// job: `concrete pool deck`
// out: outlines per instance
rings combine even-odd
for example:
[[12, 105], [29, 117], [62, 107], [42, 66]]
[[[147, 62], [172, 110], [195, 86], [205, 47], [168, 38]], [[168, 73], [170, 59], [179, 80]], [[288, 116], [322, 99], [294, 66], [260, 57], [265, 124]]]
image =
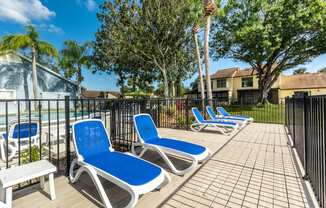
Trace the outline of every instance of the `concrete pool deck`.
[[[303, 182], [297, 170], [290, 148], [287, 144], [287, 136], [283, 125], [271, 124], [260, 124], [252, 123], [234, 136], [224, 136], [212, 131], [206, 131], [199, 133], [189, 131], [170, 129], [159, 129], [161, 136], [172, 137], [193, 142], [207, 146], [214, 154], [210, 160], [191, 172], [182, 177], [170, 173], [172, 180], [170, 184], [160, 190], [143, 195], [140, 199], [136, 207], [142, 208], [159, 207], [244, 207], [312, 207], [310, 197], [306, 194]], [[81, 179], [75, 184], [71, 185], [66, 177], [60, 176], [56, 178], [55, 183], [57, 197], [56, 201], [50, 201], [44, 193], [39, 191], [38, 185], [23, 189], [14, 193], [13, 207], [102, 207], [101, 202], [92, 181], [87, 175], [83, 175]], [[127, 192], [108, 182], [103, 181], [108, 195], [114, 207], [122, 207], [127, 204], [129, 197]], [[163, 161], [154, 153], [150, 152], [143, 157], [161, 165]], [[174, 157], [174, 162], [180, 167], [186, 167], [189, 163]]]

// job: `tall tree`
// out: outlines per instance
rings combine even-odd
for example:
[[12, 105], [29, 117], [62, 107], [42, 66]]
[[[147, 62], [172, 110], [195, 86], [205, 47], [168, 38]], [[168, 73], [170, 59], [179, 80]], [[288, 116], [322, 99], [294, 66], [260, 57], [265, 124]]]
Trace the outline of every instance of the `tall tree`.
[[68, 40], [64, 42], [64, 46], [62, 50], [60, 52], [60, 65], [63, 71], [65, 77], [70, 79], [75, 76], [76, 78], [77, 83], [78, 87], [78, 96], [82, 95], [81, 94], [81, 82], [82, 82], [84, 78], [82, 75], [82, 68], [85, 67], [89, 68], [91, 65], [90, 56], [91, 58], [90, 43], [87, 42], [82, 44], [72, 40]]
[[199, 44], [198, 35], [200, 31], [200, 27], [202, 24], [203, 8], [202, 10], [203, 3], [202, 5], [202, 0], [195, 0], [191, 6], [194, 9], [190, 10], [189, 16], [190, 14], [194, 20], [193, 26], [192, 29], [192, 33], [194, 45], [194, 51], [197, 63], [198, 71], [198, 78], [201, 94], [202, 103], [202, 107], [204, 107], [205, 103], [204, 104], [205, 94], [205, 89], [203, 77], [202, 65], [201, 54], [200, 50], [201, 48]]
[[213, 40], [211, 43], [214, 48], [214, 57], [227, 57], [248, 63], [257, 71], [260, 95], [260, 103], [265, 104], [267, 101], [268, 94], [273, 84], [282, 72], [310, 61], [315, 57], [326, 52], [326, 2], [322, 0], [281, 0], [277, 1], [263, 0], [258, 1], [236, 0], [229, 0], [223, 9], [213, 27], [215, 32]]
[[319, 70], [317, 71], [320, 73], [326, 73], [326, 67], [324, 67]]
[[[24, 50], [29, 53], [32, 61], [32, 75], [33, 91], [33, 95], [36, 100], [39, 96], [38, 90], [37, 69], [36, 65], [37, 63], [37, 58], [41, 55], [46, 55], [52, 57], [58, 57], [58, 53], [55, 47], [53, 47], [50, 43], [43, 41], [39, 39], [39, 34], [36, 30], [34, 26], [28, 25], [26, 28], [26, 34], [8, 35], [3, 36], [0, 42], [0, 48], [7, 51], [14, 50]], [[37, 102], [35, 102], [35, 107], [37, 106]]]
[[[195, 53], [198, 66], [198, 75], [201, 94], [201, 98], [204, 102], [205, 96], [205, 90], [203, 76], [202, 69], [202, 65], [199, 46], [198, 40], [198, 36], [199, 28], [198, 24], [195, 23], [192, 30], [193, 34], [193, 39], [195, 47]], [[196, 83], [197, 85], [199, 84], [197, 83]]]
[[98, 16], [101, 23], [101, 27], [98, 31], [96, 37], [94, 55], [98, 69], [114, 72], [117, 70], [128, 74], [135, 70], [151, 70], [157, 71], [164, 84], [164, 95], [168, 97], [168, 82], [176, 78], [173, 71], [182, 68], [189, 67], [192, 53], [189, 54], [188, 45], [191, 44], [191, 33], [188, 31], [192, 23], [187, 15], [188, 7], [190, 0], [182, 1], [173, 0], [169, 1], [151, 0], [146, 0], [139, 2], [128, 0], [122, 0], [120, 1], [107, 1], [102, 5]]
[[211, 25], [211, 16], [214, 12], [216, 8], [215, 1], [216, 0], [203, 0], [204, 8], [205, 27], [204, 40], [204, 59], [206, 76], [205, 77], [206, 81], [207, 97], [209, 101], [209, 105], [212, 105], [212, 91], [210, 73], [210, 63], [209, 58], [210, 60], [209, 51], [209, 37]]
[[303, 74], [307, 73], [307, 69], [305, 67], [301, 67], [301, 68], [296, 69], [293, 71], [293, 75], [302, 74]]

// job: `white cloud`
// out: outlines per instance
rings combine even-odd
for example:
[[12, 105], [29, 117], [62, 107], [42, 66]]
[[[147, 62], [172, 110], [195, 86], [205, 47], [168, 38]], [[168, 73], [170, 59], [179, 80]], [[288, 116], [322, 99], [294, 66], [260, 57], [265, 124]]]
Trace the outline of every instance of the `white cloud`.
[[40, 0], [0, 0], [0, 20], [5, 21], [14, 21], [21, 24], [25, 24], [29, 23], [33, 20], [46, 20], [53, 16], [55, 16], [55, 12], [51, 11], [45, 6], [42, 4]]
[[76, 0], [77, 4], [80, 6], [86, 7], [88, 9], [86, 10], [93, 11], [97, 8], [97, 2], [96, 4], [95, 0]]
[[97, 5], [95, 1], [93, 0], [85, 0], [85, 4], [86, 8], [90, 11], [94, 11], [96, 9]]
[[45, 23], [39, 25], [39, 27], [40, 29], [48, 32], [62, 34], [64, 31], [59, 27], [53, 24], [43, 24]]

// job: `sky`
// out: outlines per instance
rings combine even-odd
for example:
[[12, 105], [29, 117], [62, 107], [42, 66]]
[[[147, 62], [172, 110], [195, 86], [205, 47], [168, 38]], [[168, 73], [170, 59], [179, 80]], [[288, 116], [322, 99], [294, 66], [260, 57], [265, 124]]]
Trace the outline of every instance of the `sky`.
[[[58, 50], [62, 49], [64, 41], [69, 39], [79, 41], [77, 42], [91, 41], [95, 39], [95, 33], [100, 25], [96, 17], [96, 13], [99, 6], [104, 0], [0, 0], [0, 36], [8, 34], [24, 33], [26, 23], [35, 25], [40, 33], [40, 38], [53, 44]], [[116, 76], [103, 73], [92, 74], [89, 70], [83, 70], [84, 82], [81, 84], [88, 89], [93, 90], [118, 90], [116, 83]], [[238, 62], [228, 59], [221, 59], [217, 61], [211, 60], [211, 74], [220, 69], [232, 67], [237, 67], [244, 68], [249, 66], [244, 63]], [[322, 55], [311, 62], [301, 67], [306, 67], [309, 72], [314, 72], [321, 68], [326, 66], [326, 55]], [[198, 74], [194, 74], [193, 77], [185, 82], [186, 86], [190, 84]], [[284, 74], [292, 74], [291, 70]]]

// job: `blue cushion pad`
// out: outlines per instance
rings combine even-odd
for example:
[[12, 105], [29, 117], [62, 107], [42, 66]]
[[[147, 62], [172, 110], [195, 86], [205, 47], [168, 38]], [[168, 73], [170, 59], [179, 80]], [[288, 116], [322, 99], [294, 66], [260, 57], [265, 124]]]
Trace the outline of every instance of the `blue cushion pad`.
[[201, 123], [210, 124], [214, 124], [229, 125], [236, 125], [236, 123], [235, 122], [221, 121], [205, 121]]
[[8, 137], [7, 133], [3, 133], [2, 135], [3, 139], [7, 140], [8, 138]]
[[86, 162], [110, 174], [131, 185], [137, 186], [145, 184], [151, 181], [161, 174], [161, 169], [145, 161], [139, 159], [132, 156], [128, 155], [118, 152], [104, 152], [97, 155], [94, 155], [88, 158], [84, 158]]
[[219, 118], [217, 119], [230, 120], [242, 121], [246, 121], [247, 119], [246, 118], [234, 117], [228, 118], [230, 117], [221, 117], [223, 118]]
[[199, 155], [206, 151], [206, 148], [202, 146], [187, 142], [183, 141], [165, 138], [158, 138], [156, 139], [152, 139], [148, 141], [147, 142], [147, 143], [173, 149], [190, 154], [195, 155]]
[[250, 117], [246, 116], [236, 115], [232, 115], [229, 117], [232, 117], [242, 119], [250, 119]]

